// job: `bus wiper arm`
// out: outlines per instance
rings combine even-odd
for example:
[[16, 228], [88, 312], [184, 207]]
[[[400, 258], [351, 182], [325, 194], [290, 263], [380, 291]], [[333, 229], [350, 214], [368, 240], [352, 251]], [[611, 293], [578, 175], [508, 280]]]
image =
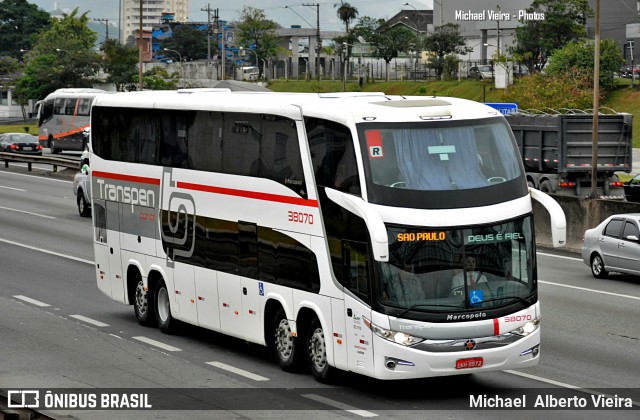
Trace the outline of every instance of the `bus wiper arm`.
[[458, 309], [461, 307], [454, 305], [449, 305], [429, 304], [416, 304], [402, 311], [399, 315], [400, 316], [401, 316], [414, 309], [418, 307], [433, 307], [450, 308], [454, 308]]
[[506, 296], [504, 297], [494, 298], [481, 301], [483, 302], [481, 303], [491, 302], [509, 299], [514, 299], [526, 304], [529, 305], [532, 303], [522, 297], [516, 296]]

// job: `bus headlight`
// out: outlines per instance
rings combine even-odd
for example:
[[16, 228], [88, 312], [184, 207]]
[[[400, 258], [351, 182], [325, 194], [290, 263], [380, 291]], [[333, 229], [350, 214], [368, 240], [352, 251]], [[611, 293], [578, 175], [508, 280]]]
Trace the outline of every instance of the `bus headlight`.
[[528, 322], [523, 325], [522, 326], [511, 331], [512, 334], [518, 334], [516, 335], [526, 336], [532, 333], [538, 328], [540, 321], [539, 319], [535, 319], [533, 320]]
[[365, 316], [363, 318], [365, 325], [371, 329], [373, 333], [386, 340], [405, 346], [409, 346], [414, 345], [421, 342], [425, 340], [424, 338], [421, 338], [410, 335], [403, 332], [400, 332], [384, 329], [374, 324], [369, 320]]

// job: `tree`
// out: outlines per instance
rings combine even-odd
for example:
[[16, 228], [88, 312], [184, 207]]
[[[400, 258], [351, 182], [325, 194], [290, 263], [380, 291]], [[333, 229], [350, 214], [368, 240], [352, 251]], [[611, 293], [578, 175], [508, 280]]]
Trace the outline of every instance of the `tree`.
[[[337, 17], [344, 23], [346, 36], [342, 37], [338, 37], [333, 40], [342, 46], [345, 42], [347, 44], [346, 53], [344, 60], [347, 65], [351, 56], [352, 46], [356, 39], [352, 34], [349, 27], [350, 23], [357, 18], [359, 13], [357, 8], [342, 0], [340, 4], [334, 4], [334, 7], [337, 7]], [[345, 65], [345, 71], [348, 71]]]
[[544, 67], [554, 50], [561, 48], [570, 41], [583, 39], [587, 36], [585, 26], [587, 17], [592, 16], [593, 12], [589, 5], [587, 0], [535, 0], [527, 10], [527, 14], [537, 14], [541, 19], [522, 21], [523, 25], [516, 28], [516, 45], [510, 49], [511, 54], [519, 61], [525, 64], [532, 73]]
[[[549, 63], [545, 70], [547, 74], [552, 75], [571, 72], [580, 74], [586, 76], [590, 82], [590, 86], [593, 86], [594, 55], [595, 46], [593, 42], [570, 42], [562, 48], [555, 50], [552, 55]], [[612, 89], [615, 85], [613, 76], [624, 63], [620, 50], [614, 40], [609, 39], [600, 41], [600, 85], [605, 89]]]
[[267, 19], [263, 10], [257, 9], [250, 7], [246, 7], [242, 10], [240, 21], [237, 22], [238, 35], [240, 45], [255, 52], [255, 56], [251, 53], [247, 58], [248, 60], [255, 61], [255, 65], [260, 69], [260, 77], [262, 77], [262, 68], [259, 63], [259, 59], [267, 60], [273, 58], [277, 55], [277, 39], [275, 35], [276, 23]]
[[19, 101], [44, 97], [58, 88], [71, 87], [91, 87], [94, 83], [96, 74], [100, 67], [101, 61], [100, 56], [91, 48], [95, 45], [97, 36], [87, 25], [89, 19], [86, 12], [79, 16], [77, 7], [72, 13], [64, 15], [62, 19], [51, 19], [50, 27], [37, 35], [32, 50], [25, 55], [26, 66], [24, 75], [16, 81], [16, 95]]
[[367, 16], [361, 17], [353, 32], [355, 36], [360, 36], [373, 47], [373, 56], [384, 60], [386, 64], [386, 79], [388, 82], [390, 78], [389, 69], [391, 60], [397, 57], [399, 52], [409, 51], [415, 47], [417, 40], [415, 33], [408, 29], [403, 27], [389, 27], [387, 23], [382, 19], [376, 20]]
[[132, 83], [132, 78], [137, 77], [138, 73], [138, 69], [139, 53], [138, 48], [120, 44], [120, 43], [113, 39], [107, 39], [103, 44], [103, 50], [104, 54], [103, 67], [104, 71], [108, 74], [107, 81], [115, 84], [117, 91], [131, 90], [129, 88]]
[[27, 0], [4, 0], [0, 2], [0, 56], [4, 56], [21, 57], [21, 50], [30, 50], [32, 47], [32, 38], [38, 31], [45, 30], [50, 26], [50, 14], [40, 9], [34, 4], [29, 3]]
[[[169, 74], [166, 69], [159, 67], [154, 67], [144, 73], [144, 86], [152, 90], [173, 90], [177, 88], [177, 74], [175, 73]], [[137, 83], [137, 78], [135, 75], [132, 79], [133, 84]]]
[[161, 47], [175, 50], [179, 52], [184, 61], [189, 61], [207, 58], [208, 49], [207, 42], [207, 31], [202, 31], [190, 25], [182, 25], [175, 28], [174, 27], [172, 36], [161, 42]]
[[449, 23], [435, 28], [433, 33], [425, 37], [424, 42], [424, 48], [428, 51], [432, 52], [433, 56], [430, 62], [430, 66], [436, 70], [437, 77], [441, 78], [444, 72], [446, 63], [445, 56], [452, 54], [466, 54], [473, 50], [467, 47], [465, 41], [460, 32], [460, 26], [452, 23]]

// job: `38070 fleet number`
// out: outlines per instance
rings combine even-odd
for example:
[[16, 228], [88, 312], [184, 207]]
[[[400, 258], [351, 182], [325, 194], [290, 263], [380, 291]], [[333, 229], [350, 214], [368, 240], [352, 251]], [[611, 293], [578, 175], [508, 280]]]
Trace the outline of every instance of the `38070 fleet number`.
[[288, 211], [288, 221], [296, 223], [311, 224], [315, 223], [314, 222], [314, 218], [313, 214], [301, 212], [293, 211]]

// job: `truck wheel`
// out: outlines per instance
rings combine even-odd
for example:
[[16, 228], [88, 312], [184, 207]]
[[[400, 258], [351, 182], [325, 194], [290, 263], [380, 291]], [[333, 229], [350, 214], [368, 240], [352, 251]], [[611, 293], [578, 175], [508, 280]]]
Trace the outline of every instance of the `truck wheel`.
[[554, 193], [553, 187], [550, 181], [549, 180], [545, 180], [540, 183], [540, 191], [544, 192], [545, 193]]
[[83, 191], [80, 189], [78, 189], [77, 202], [78, 210], [81, 217], [89, 217], [91, 213], [90, 207], [89, 206], [85, 199]]

